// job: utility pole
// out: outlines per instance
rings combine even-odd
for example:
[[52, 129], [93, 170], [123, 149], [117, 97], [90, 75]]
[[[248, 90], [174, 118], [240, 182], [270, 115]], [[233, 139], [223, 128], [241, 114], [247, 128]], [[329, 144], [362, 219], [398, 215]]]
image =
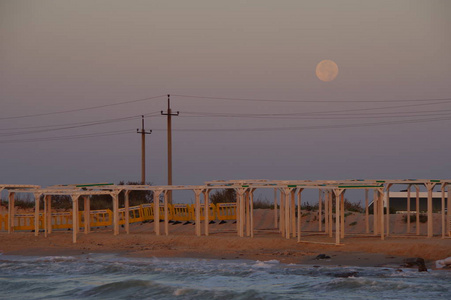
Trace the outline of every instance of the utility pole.
[[[168, 108], [166, 113], [165, 114], [162, 110], [160, 115], [166, 115], [167, 117], [167, 146], [168, 156], [167, 154], [168, 160], [168, 185], [172, 185], [172, 129], [171, 118], [172, 116], [176, 116], [180, 115], [178, 110], [177, 113], [172, 113], [170, 105], [170, 96], [168, 93]], [[172, 204], [172, 191], [168, 191], [168, 202]]]
[[141, 130], [140, 132], [138, 128], [136, 132], [141, 134], [141, 144], [142, 142], [141, 149], [142, 153], [141, 164], [141, 184], [144, 185], [145, 185], [145, 161], [145, 136], [146, 134], [150, 134], [152, 133], [152, 129], [147, 132], [145, 131], [144, 126], [144, 115], [142, 115], [142, 125]]

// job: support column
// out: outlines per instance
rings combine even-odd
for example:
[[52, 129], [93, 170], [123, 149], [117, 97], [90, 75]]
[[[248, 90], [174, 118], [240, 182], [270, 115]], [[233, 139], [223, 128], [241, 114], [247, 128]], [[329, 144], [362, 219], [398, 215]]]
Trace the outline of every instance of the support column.
[[449, 236], [450, 238], [451, 236], [451, 210], [450, 212], [451, 206], [451, 191], [448, 185], [448, 191], [447, 208], [447, 229]]
[[416, 235], [420, 235], [420, 223], [419, 219], [420, 215], [420, 195], [419, 197], [420, 190], [418, 186], [416, 185], [415, 184], [416, 194]]
[[[169, 215], [168, 198], [168, 191], [165, 191], [164, 194], [164, 227], [165, 235], [168, 236], [169, 234]], [[197, 226], [197, 223], [196, 224]]]
[[113, 203], [113, 223], [114, 235], [118, 235], [119, 233], [119, 206], [118, 195], [117, 193], [113, 193], [109, 195], [111, 195]]
[[50, 195], [48, 195], [46, 196], [47, 200], [47, 233], [50, 234], [52, 233], [52, 196]]
[[255, 188], [251, 188], [253, 189], [250, 189], [250, 220], [251, 238], [255, 237], [254, 236], [254, 211], [253, 213], [254, 207], [254, 194]]
[[246, 214], [245, 212], [246, 218], [246, 236], [250, 237], [251, 233], [250, 222], [250, 196], [249, 191], [250, 190], [246, 191], [244, 195], [245, 199], [245, 208]]
[[[369, 209], [368, 204], [369, 206], [368, 195], [368, 189], [365, 189], [365, 224], [366, 234], [369, 234]], [[374, 207], [374, 204], [373, 205]]]
[[326, 235], [329, 234], [329, 217], [330, 207], [329, 196], [329, 192], [328, 190], [324, 190], [324, 228], [325, 226], [324, 231]]
[[393, 184], [388, 184], [386, 188], [386, 193], [385, 198], [386, 196], [386, 236], [388, 237], [390, 234], [390, 188], [392, 185]]
[[39, 227], [40, 207], [40, 198], [41, 194], [40, 193], [36, 193], [35, 195], [34, 193], [35, 203], [35, 209], [34, 226], [35, 234], [33, 235], [38, 236], [39, 234]]
[[163, 191], [164, 190], [155, 190], [153, 194], [154, 208], [154, 230], [156, 235], [159, 236], [160, 234], [160, 227], [159, 218], [160, 220], [159, 211], [159, 206], [160, 196]]
[[322, 230], [322, 197], [323, 195], [322, 190], [318, 189], [319, 193], [318, 212], [318, 231], [321, 232]]
[[341, 239], [344, 239], [345, 233], [344, 235], [345, 227], [345, 218], [344, 201], [344, 194], [345, 190], [344, 189], [340, 196], [340, 202], [341, 200], [340, 206], [341, 210]]
[[303, 190], [301, 187], [299, 190], [298, 188], [297, 195], [298, 200], [297, 213], [298, 216], [297, 221], [297, 241], [300, 242], [302, 233], [301, 230], [301, 221], [302, 216], [301, 205], [302, 201], [301, 200], [301, 194]]
[[47, 239], [48, 233], [48, 200], [48, 196], [46, 195], [45, 194], [43, 203], [44, 205], [43, 213], [44, 219], [43, 223], [44, 231], [44, 237], [46, 237]]
[[204, 227], [205, 232], [205, 235], [208, 236], [209, 234], [209, 207], [210, 209], [209, 192], [210, 192], [207, 188], [204, 192], [204, 198], [205, 210], [204, 208], [205, 216], [205, 224], [204, 222], [205, 228]]
[[72, 223], [73, 239], [73, 243], [76, 243], [77, 239], [77, 235], [78, 231], [77, 229], [78, 223], [78, 203], [79, 195], [71, 195], [72, 201]]
[[240, 237], [244, 237], [244, 231], [246, 226], [246, 208], [245, 197], [246, 189], [244, 189], [240, 195]]
[[235, 189], [237, 197], [237, 232], [238, 236], [243, 237], [244, 237], [244, 232], [245, 226], [249, 226], [249, 224], [246, 225], [246, 206], [245, 195], [247, 191], [247, 187], [240, 187], [242, 188], [237, 188]]
[[441, 202], [441, 207], [442, 225], [442, 239], [446, 238], [445, 237], [446, 226], [445, 219], [445, 195], [446, 183], [442, 183], [441, 186], [442, 197]]
[[330, 190], [329, 193], [329, 237], [333, 237], [333, 190]]
[[292, 189], [290, 188], [284, 188], [284, 200], [285, 198], [284, 208], [285, 212], [284, 216], [285, 222], [284, 226], [285, 228], [284, 236], [288, 239], [290, 238], [291, 229], [290, 218], [290, 207], [291, 193]]
[[294, 188], [291, 192], [291, 206], [290, 204], [291, 210], [290, 208], [291, 227], [292, 237], [296, 237], [296, 213], [295, 194], [295, 190]]
[[407, 192], [407, 228], [406, 233], [409, 234], [410, 234], [410, 219], [411, 201], [411, 185], [408, 185]]
[[193, 190], [195, 194], [195, 232], [196, 236], [201, 236], [200, 215], [201, 215], [200, 208], [200, 195], [202, 192], [202, 190], [200, 189], [196, 189], [194, 190]]
[[15, 193], [13, 192], [9, 192], [8, 190], [8, 232], [9, 234], [13, 232], [14, 232], [15, 222]]
[[282, 236], [284, 236], [285, 230], [285, 194], [281, 188], [280, 193], [280, 208], [279, 212], [280, 216], [279, 220], [280, 224], [279, 226], [279, 230], [282, 234]]
[[380, 211], [378, 195], [379, 195], [377, 190], [375, 188], [373, 191], [373, 231], [374, 235], [378, 235], [379, 234], [380, 224], [379, 213]]
[[340, 245], [340, 237], [341, 233], [340, 224], [341, 224], [340, 217], [341, 213], [339, 212], [341, 211], [340, 204], [340, 196], [343, 190], [341, 189], [334, 189], [335, 198], [336, 206], [336, 213], [335, 228], [336, 240], [335, 244], [338, 245]]
[[384, 202], [383, 200], [384, 192], [383, 188], [378, 190], [378, 200], [380, 204], [380, 212], [379, 210], [380, 218], [380, 228], [381, 240], [384, 240], [385, 238], [385, 224], [384, 217], [385, 219], [384, 212]]
[[274, 188], [274, 228], [278, 228], [278, 200], [277, 193], [278, 195], [277, 188]]
[[84, 233], [87, 234], [90, 232], [90, 205], [89, 196], [84, 196]]
[[124, 202], [125, 210], [125, 226], [126, 234], [129, 234], [130, 232], [130, 211], [129, 200], [130, 190], [125, 190], [124, 195], [125, 197]]
[[428, 193], [427, 208], [427, 218], [428, 216], [427, 225], [427, 236], [428, 238], [432, 238], [433, 236], [433, 213], [432, 196], [433, 188], [435, 187], [436, 183], [428, 182], [430, 183], [425, 183]]

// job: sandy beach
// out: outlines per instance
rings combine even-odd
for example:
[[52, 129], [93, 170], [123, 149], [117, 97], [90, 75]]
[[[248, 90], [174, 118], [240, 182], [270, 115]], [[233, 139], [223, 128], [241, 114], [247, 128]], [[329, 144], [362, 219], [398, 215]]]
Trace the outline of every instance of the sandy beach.
[[[72, 231], [56, 231], [46, 238], [43, 233], [36, 237], [30, 232], [0, 233], [0, 253], [7, 255], [34, 255], [38, 256], [49, 255], [72, 255], [101, 252], [114, 253], [132, 257], [184, 257], [214, 259], [249, 259], [262, 261], [277, 260], [283, 263], [323, 265], [352, 266], [398, 267], [402, 265], [405, 258], [414, 257], [425, 258], [428, 268], [435, 268], [435, 261], [451, 256], [451, 239], [436, 237], [429, 239], [423, 236], [407, 235], [393, 235], [381, 241], [380, 237], [369, 234], [363, 234], [363, 215], [355, 214], [347, 222], [352, 223], [357, 221], [357, 225], [347, 225], [347, 234], [341, 246], [334, 245], [332, 239], [324, 234], [312, 231], [319, 225], [312, 219], [304, 218], [302, 242], [298, 243], [295, 238], [289, 239], [283, 238], [274, 227], [271, 210], [256, 210], [255, 217], [257, 228], [254, 238], [241, 238], [236, 235], [236, 225], [231, 220], [226, 224], [210, 224], [210, 236], [195, 237], [194, 226], [190, 224], [170, 225], [170, 235], [155, 236], [152, 223], [139, 223], [131, 225], [130, 234], [126, 234], [122, 227], [119, 235], [114, 236], [111, 228], [94, 228], [90, 234], [79, 233], [77, 244], [72, 244]], [[316, 260], [318, 254], [325, 254], [331, 258]], [[394, 229], [402, 232], [402, 224], [398, 224]]]

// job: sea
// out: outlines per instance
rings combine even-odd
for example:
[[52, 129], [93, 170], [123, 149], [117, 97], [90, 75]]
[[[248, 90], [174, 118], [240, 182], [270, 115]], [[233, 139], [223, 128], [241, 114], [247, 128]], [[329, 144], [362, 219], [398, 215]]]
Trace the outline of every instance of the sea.
[[451, 271], [433, 270], [419, 273], [416, 269], [323, 266], [292, 264], [283, 264], [276, 260], [265, 261], [175, 258], [129, 258], [114, 254], [101, 254], [97, 253], [77, 256], [20, 256], [0, 255], [0, 299], [174, 299], [348, 299], [451, 299]]

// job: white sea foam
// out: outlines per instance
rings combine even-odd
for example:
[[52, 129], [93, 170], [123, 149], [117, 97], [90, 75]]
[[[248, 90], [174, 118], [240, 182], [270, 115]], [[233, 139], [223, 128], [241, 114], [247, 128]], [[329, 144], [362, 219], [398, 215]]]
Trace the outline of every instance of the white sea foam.
[[[170, 299], [177, 297], [184, 299], [234, 299], [274, 298], [293, 299], [303, 298], [346, 299], [352, 294], [353, 299], [382, 298], [431, 299], [437, 298], [451, 299], [450, 283], [451, 279], [451, 272], [440, 271], [421, 273], [408, 270], [400, 273], [394, 269], [333, 267], [325, 266], [317, 268], [295, 264], [285, 265], [276, 260], [264, 261], [228, 260], [209, 260], [170, 258], [164, 259], [126, 258], [115, 255], [93, 255], [63, 257], [59, 256], [37, 257], [2, 256], [0, 283], [0, 290], [3, 294], [14, 295], [11, 299], [47, 298], [70, 299], [94, 296], [103, 299], [145, 298]], [[340, 277], [349, 272], [356, 272], [350, 277]]]

